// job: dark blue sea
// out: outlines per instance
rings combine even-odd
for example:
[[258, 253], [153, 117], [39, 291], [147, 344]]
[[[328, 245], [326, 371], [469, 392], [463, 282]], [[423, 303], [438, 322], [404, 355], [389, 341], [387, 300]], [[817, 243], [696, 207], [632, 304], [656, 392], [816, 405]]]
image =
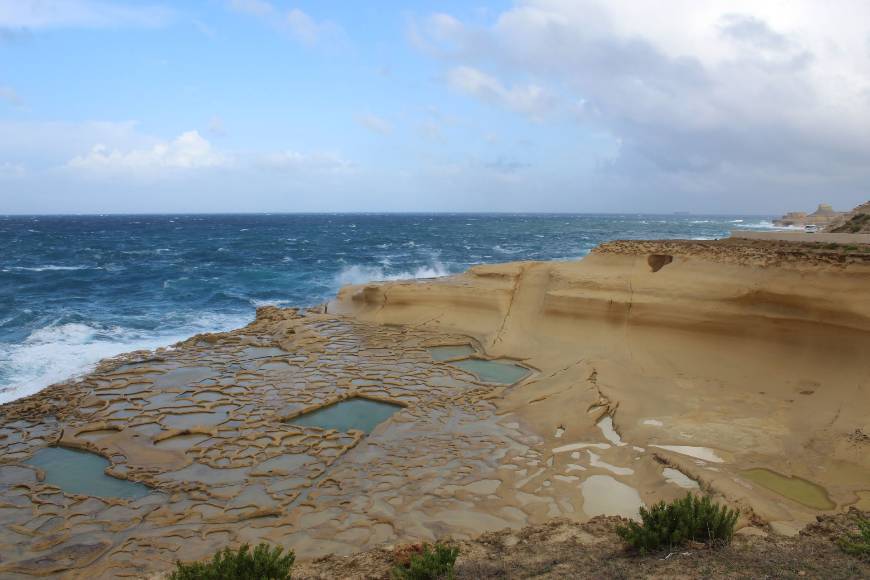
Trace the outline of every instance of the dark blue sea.
[[745, 216], [388, 214], [384, 215], [296, 215], [0, 216], [0, 403], [35, 392], [49, 384], [89, 370], [99, 359], [135, 349], [165, 346], [199, 332], [228, 330], [247, 324], [260, 304], [311, 306], [332, 297], [341, 285], [372, 280], [430, 277], [460, 272], [474, 264], [521, 260], [577, 260], [602, 241], [621, 238], [713, 238], [726, 236], [733, 227], [770, 228], [769, 217]]

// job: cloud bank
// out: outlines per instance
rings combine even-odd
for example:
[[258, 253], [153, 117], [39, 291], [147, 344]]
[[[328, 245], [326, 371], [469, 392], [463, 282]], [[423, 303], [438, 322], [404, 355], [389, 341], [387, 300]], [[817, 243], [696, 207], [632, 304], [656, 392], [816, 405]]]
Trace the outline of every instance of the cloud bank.
[[468, 23], [447, 14], [434, 14], [414, 26], [412, 37], [425, 53], [444, 63], [447, 85], [485, 103], [533, 117], [607, 133], [619, 151], [598, 172], [599, 185], [701, 194], [754, 191], [782, 194], [784, 190], [820, 186], [866, 188], [870, 179], [870, 54], [866, 24], [870, 19], [870, 3], [848, 0], [833, 6], [805, 0], [784, 4], [773, 1], [687, 1], [640, 3], [628, 0], [525, 0], [496, 15], [489, 24]]

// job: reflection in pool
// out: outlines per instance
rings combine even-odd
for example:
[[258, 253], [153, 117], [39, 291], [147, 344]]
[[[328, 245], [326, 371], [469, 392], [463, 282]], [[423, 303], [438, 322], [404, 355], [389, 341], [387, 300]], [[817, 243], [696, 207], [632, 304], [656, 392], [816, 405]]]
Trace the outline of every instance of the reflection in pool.
[[134, 499], [143, 497], [151, 492], [150, 488], [142, 484], [109, 476], [104, 471], [110, 464], [108, 460], [96, 454], [62, 447], [49, 447], [39, 450], [26, 463], [45, 471], [45, 483], [59, 487], [66, 493], [106, 497]]
[[293, 418], [287, 422], [295, 425], [316, 427], [341, 431], [347, 431], [354, 429], [369, 433], [379, 424], [388, 419], [396, 412], [402, 409], [402, 406], [360, 397], [354, 397]]

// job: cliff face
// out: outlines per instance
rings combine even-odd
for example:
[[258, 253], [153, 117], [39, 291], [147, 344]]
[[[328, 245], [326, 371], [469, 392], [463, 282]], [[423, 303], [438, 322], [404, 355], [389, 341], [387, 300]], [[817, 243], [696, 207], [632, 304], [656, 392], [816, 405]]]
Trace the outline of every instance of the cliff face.
[[835, 233], [870, 233], [870, 201], [858, 206], [831, 224], [826, 230]]
[[834, 211], [832, 207], [828, 204], [819, 204], [818, 208], [812, 213], [808, 214], [804, 212], [790, 212], [778, 219], [773, 221], [776, 226], [799, 226], [812, 225], [825, 227], [835, 223], [841, 222], [845, 213]]
[[726, 465], [709, 470], [678, 454], [663, 452], [661, 457], [769, 521], [805, 521], [811, 512], [797, 503], [775, 501], [777, 497], [735, 477], [743, 469], [759, 467], [821, 483], [839, 506], [870, 500], [870, 445], [870, 356], [870, 253], [833, 250], [796, 244], [725, 240], [717, 241], [614, 242], [602, 245], [581, 261], [478, 266], [461, 275], [437, 280], [371, 284], [345, 288], [330, 308], [365, 320], [458, 332], [477, 338], [490, 356], [515, 357], [540, 370], [540, 377], [509, 393], [500, 404], [503, 412], [516, 412], [543, 434], [564, 426], [567, 441], [588, 436], [589, 415], [610, 414], [623, 440], [642, 447], [657, 444], [714, 448]]

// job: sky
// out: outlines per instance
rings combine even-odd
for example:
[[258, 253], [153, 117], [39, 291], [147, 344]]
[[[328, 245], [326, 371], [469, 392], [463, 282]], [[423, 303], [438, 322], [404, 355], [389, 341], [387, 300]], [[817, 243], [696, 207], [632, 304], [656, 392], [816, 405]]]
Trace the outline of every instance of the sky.
[[434, 211], [783, 213], [788, 210], [810, 210], [823, 201], [845, 210], [870, 198], [870, 3], [866, 0], [657, 0], [545, 0], [428, 2], [235, 0], [168, 1], [56, 0], [0, 0], [0, 213], [94, 213]]

